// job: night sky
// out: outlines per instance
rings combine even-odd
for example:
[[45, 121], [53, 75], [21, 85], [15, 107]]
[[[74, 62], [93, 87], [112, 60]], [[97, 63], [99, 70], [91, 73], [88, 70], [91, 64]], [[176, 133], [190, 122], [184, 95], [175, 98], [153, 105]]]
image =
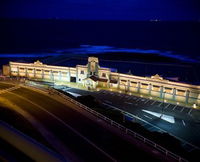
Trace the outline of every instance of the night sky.
[[168, 20], [191, 20], [200, 21], [200, 0], [1, 0], [0, 5], [0, 18], [54, 18], [65, 19], [98, 20], [149, 20], [153, 19]]

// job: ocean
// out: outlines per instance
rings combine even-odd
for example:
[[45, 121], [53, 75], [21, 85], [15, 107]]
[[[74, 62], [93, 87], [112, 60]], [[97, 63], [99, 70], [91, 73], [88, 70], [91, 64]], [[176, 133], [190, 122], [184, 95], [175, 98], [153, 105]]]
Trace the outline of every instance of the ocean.
[[[185, 80], [182, 76], [182, 81], [185, 81], [199, 83], [199, 73], [197, 74], [192, 69], [199, 67], [200, 59], [200, 22], [173, 22], [161, 21], [157, 22], [147, 21], [88, 21], [72, 20], [50, 19], [43, 20], [33, 19], [1, 19], [0, 24], [1, 28], [0, 33], [0, 65], [4, 64], [11, 60], [18, 61], [32, 61], [39, 58], [44, 58], [48, 57], [65, 55], [67, 57], [83, 57], [95, 55], [105, 60], [103, 66], [107, 66], [106, 59], [114, 59], [126, 61], [135, 61], [152, 63], [156, 62], [173, 63], [189, 63], [189, 70], [185, 70], [188, 72], [183, 72], [183, 77], [187, 75]], [[145, 66], [137, 64], [137, 62], [132, 62], [127, 68], [122, 62], [118, 68], [114, 63], [113, 68], [124, 69], [124, 72], [129, 70], [138, 71], [137, 75], [147, 75], [147, 72], [141, 72], [141, 68]], [[157, 69], [162, 66], [157, 65], [153, 71], [148, 72], [149, 75], [155, 74], [157, 71], [162, 74], [166, 74], [166, 71], [158, 71]], [[171, 70], [167, 70], [170, 75], [177, 76], [177, 74], [172, 75], [173, 67]], [[68, 62], [62, 62], [61, 65], [72, 65]], [[189, 77], [191, 70], [195, 77]], [[144, 69], [150, 69], [146, 64]], [[179, 69], [183, 69], [180, 65]], [[74, 64], [78, 62], [75, 61]]]
[[1, 28], [0, 33], [0, 53], [34, 53], [49, 52], [71, 48], [81, 47], [79, 45], [85, 45], [106, 46], [116, 48], [124, 48], [138, 50], [145, 50], [153, 52], [167, 53], [172, 56], [175, 55], [186, 56], [195, 59], [200, 59], [200, 22], [168, 22], [162, 21], [159, 22], [143, 21], [89, 21], [62, 20], [52, 19], [47, 20], [9, 19], [11, 20], [1, 19], [0, 24]]

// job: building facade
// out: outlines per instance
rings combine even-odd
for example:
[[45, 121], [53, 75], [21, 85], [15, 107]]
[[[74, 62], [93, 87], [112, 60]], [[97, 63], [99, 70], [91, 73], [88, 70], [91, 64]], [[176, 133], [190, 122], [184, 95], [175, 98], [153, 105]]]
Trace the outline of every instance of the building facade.
[[99, 66], [99, 62], [98, 58], [94, 57], [88, 57], [88, 65], [78, 65], [74, 67], [53, 66], [44, 64], [39, 61], [32, 63], [27, 63], [9, 62], [9, 65], [3, 67], [3, 74], [7, 76], [25, 77], [30, 79], [34, 79], [46, 81], [59, 82], [72, 82], [81, 84], [88, 89], [94, 90], [99, 87], [103, 87], [122, 90], [121, 91], [138, 93], [151, 96], [173, 101], [182, 102], [188, 104], [200, 104], [200, 86], [183, 83], [166, 80], [161, 77], [157, 74], [153, 76], [149, 77], [144, 77], [132, 75], [113, 72], [108, 68], [103, 68]]

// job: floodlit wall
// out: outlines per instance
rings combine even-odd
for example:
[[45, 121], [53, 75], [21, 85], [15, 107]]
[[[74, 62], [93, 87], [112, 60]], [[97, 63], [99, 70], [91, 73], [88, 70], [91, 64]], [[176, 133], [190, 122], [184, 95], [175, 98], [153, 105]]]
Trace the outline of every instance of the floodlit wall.
[[[155, 75], [151, 77], [143, 77], [125, 74], [113, 72], [108, 68], [101, 68], [98, 63], [98, 59], [93, 57], [89, 57], [87, 65], [77, 65], [75, 68], [71, 67], [53, 66], [44, 64], [38, 61], [31, 63], [24, 63], [10, 62], [9, 66], [3, 66], [3, 74], [8, 75], [22, 77], [26, 77], [32, 79], [32, 78], [41, 80], [56, 81], [65, 81], [69, 82], [71, 81], [82, 84], [88, 87], [103, 87], [112, 88], [120, 90], [127, 92], [131, 92], [143, 94], [158, 97], [163, 99], [176, 101], [179, 102], [191, 103], [191, 104], [195, 103], [200, 104], [200, 86], [198, 86], [182, 83], [169, 81], [164, 79], [158, 75]], [[100, 79], [99, 81], [90, 81], [88, 83], [84, 80], [93, 75]]]

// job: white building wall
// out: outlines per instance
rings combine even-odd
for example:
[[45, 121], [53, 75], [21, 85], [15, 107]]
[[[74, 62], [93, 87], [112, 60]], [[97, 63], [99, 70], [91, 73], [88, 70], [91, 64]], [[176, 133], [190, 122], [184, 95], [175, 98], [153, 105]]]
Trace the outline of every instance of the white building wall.
[[[183, 102], [187, 101], [187, 97], [186, 92], [189, 91], [188, 103], [199, 103], [200, 99], [198, 100], [200, 92], [200, 86], [197, 86], [188, 84], [169, 81], [165, 80], [161, 77], [157, 75], [153, 76], [150, 78], [131, 75], [113, 72], [112, 72], [107, 68], [102, 68], [98, 67], [98, 74], [99, 78], [104, 79], [108, 79], [108, 83], [109, 83], [109, 80], [114, 80], [118, 82], [115, 83], [106, 84], [103, 86], [107, 86], [121, 90], [140, 93], [153, 96], [159, 97], [163, 97], [166, 99], [174, 100], [178, 101]], [[10, 72], [11, 76], [17, 76], [24, 77], [33, 78], [52, 81], [65, 81], [70, 82], [70, 77], [76, 77], [76, 83], [83, 83], [83, 80], [87, 78], [88, 74], [88, 67], [84, 65], [77, 65], [76, 68], [71, 67], [53, 66], [43, 64], [38, 61], [34, 63], [24, 63], [10, 62]], [[162, 94], [165, 93], [165, 95]]]

